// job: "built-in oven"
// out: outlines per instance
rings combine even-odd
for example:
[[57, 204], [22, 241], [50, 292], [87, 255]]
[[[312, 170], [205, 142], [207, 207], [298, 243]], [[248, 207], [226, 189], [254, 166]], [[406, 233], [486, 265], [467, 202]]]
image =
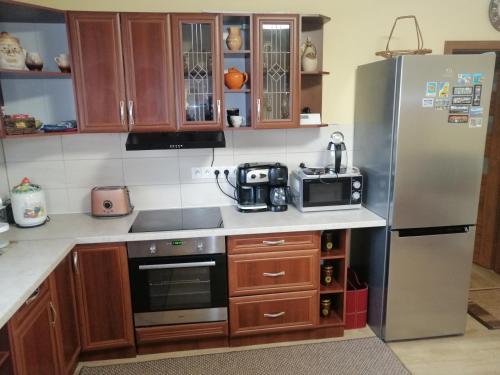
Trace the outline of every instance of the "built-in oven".
[[227, 307], [228, 303], [227, 288], [227, 267], [225, 243], [224, 237], [205, 237], [198, 238], [167, 240], [128, 242], [129, 269], [135, 327], [201, 322], [222, 321], [227, 320]]

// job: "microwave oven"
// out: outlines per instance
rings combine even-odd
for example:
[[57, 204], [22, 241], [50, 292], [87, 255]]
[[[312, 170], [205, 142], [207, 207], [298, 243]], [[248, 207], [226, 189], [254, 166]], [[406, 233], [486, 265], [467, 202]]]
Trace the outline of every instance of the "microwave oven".
[[337, 174], [327, 169], [321, 168], [302, 168], [292, 172], [290, 179], [290, 188], [294, 205], [302, 212], [351, 209], [356, 209], [361, 207], [362, 198], [363, 180], [362, 176], [357, 168], [353, 168], [346, 173], [341, 174]]

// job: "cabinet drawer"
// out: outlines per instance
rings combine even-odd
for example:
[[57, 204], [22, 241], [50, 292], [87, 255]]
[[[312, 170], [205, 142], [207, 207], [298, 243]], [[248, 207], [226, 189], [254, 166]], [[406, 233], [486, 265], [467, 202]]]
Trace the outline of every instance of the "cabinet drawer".
[[252, 235], [232, 236], [228, 237], [228, 254], [244, 254], [260, 252], [282, 251], [297, 250], [319, 249], [320, 245], [320, 232], [292, 232], [290, 233], [280, 233], [256, 235]]
[[230, 296], [237, 296], [268, 293], [285, 292], [312, 289], [317, 289], [319, 281], [319, 250], [305, 250], [303, 251], [292, 251], [250, 254], [230, 255], [228, 267], [229, 281], [229, 290]]
[[38, 305], [39, 301], [43, 299], [44, 295], [49, 292], [49, 287], [48, 280], [44, 280], [40, 285], [26, 300], [13, 316], [11, 319], [12, 323], [16, 326], [21, 323], [30, 312]]
[[236, 297], [230, 298], [230, 332], [232, 336], [240, 336], [265, 333], [295, 330], [314, 328], [318, 322], [318, 295], [317, 291], [305, 291], [303, 292], [296, 292], [264, 295], [258, 296]]

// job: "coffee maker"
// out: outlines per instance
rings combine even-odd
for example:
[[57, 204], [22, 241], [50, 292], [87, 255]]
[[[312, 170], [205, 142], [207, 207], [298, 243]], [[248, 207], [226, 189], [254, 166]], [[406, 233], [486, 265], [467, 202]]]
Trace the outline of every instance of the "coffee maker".
[[236, 179], [237, 199], [237, 209], [242, 212], [279, 211], [286, 211], [289, 202], [288, 185], [288, 171], [287, 167], [279, 163], [243, 163], [238, 166]]

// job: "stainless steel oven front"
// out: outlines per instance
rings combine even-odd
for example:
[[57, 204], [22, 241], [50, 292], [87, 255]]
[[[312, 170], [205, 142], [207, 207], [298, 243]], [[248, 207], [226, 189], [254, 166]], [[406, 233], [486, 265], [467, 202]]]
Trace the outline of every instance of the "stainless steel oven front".
[[199, 238], [128, 242], [128, 248], [129, 268], [135, 327], [201, 322], [222, 321], [227, 320], [227, 307], [228, 303], [227, 288], [227, 267], [225, 241], [225, 237], [205, 237]]

